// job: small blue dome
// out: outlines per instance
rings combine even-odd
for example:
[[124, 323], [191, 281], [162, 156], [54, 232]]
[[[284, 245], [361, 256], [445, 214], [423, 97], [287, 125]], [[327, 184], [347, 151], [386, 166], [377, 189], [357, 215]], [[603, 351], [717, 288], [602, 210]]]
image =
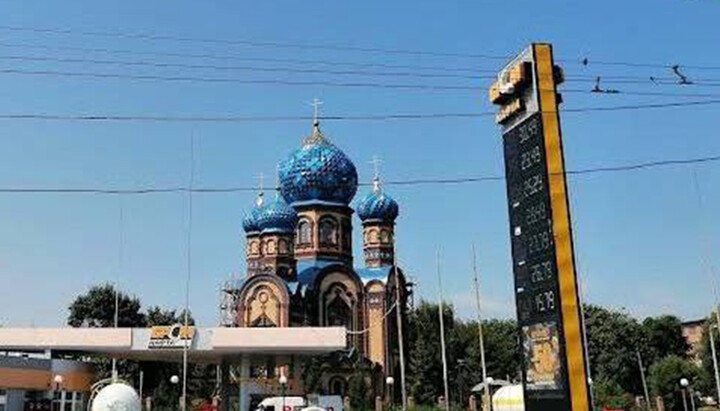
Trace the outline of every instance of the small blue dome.
[[260, 231], [265, 232], [281, 232], [283, 233], [294, 232], [298, 219], [297, 212], [291, 207], [278, 195], [274, 201], [268, 204], [258, 211], [255, 221]]
[[393, 222], [397, 217], [399, 213], [399, 207], [397, 202], [389, 196], [383, 192], [379, 185], [379, 181], [375, 178], [373, 191], [369, 194], [361, 199], [356, 209], [359, 218], [363, 221], [370, 221], [374, 220], [386, 222]]
[[243, 228], [246, 233], [252, 233], [261, 231], [258, 225], [258, 217], [264, 207], [263, 194], [264, 193], [260, 193], [257, 198], [254, 206], [244, 217], [242, 222]]
[[293, 152], [286, 161], [281, 162], [279, 170], [280, 180], [280, 191], [285, 200], [292, 205], [308, 203], [324, 203], [338, 205], [348, 205], [356, 194], [358, 182], [358, 175], [354, 164], [342, 151], [324, 138], [316, 121], [312, 134], [304, 142], [303, 147]]

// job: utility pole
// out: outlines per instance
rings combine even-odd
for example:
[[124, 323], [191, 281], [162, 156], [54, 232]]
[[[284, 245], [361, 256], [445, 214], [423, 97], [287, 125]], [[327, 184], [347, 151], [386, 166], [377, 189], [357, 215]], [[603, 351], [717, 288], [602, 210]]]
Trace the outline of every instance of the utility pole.
[[180, 333], [183, 339], [183, 349], [182, 368], [183, 372], [182, 387], [181, 411], [187, 411], [187, 393], [188, 371], [188, 359], [189, 343], [188, 338], [189, 334], [189, 312], [190, 290], [192, 267], [192, 250], [193, 206], [193, 194], [195, 175], [194, 163], [195, 159], [194, 144], [194, 135], [191, 135], [190, 142], [190, 150], [189, 179], [187, 201], [187, 213], [186, 262], [187, 268], [186, 278], [185, 301], [183, 324], [183, 332]]
[[[718, 395], [717, 400], [720, 401], [720, 377], [718, 369], [718, 364], [715, 344], [713, 328], [717, 328], [718, 326], [712, 324], [712, 321], [709, 326], [709, 330], [708, 331], [710, 336], [711, 350], [712, 355], [713, 359], [714, 372], [716, 384], [717, 394]], [[717, 311], [715, 313], [717, 316]]]
[[646, 402], [648, 409], [652, 410], [652, 406], [650, 400], [648, 389], [646, 381], [644, 368], [642, 360], [639, 349], [636, 349], [638, 364], [640, 370], [641, 380], [643, 386], [644, 394]]
[[395, 290], [395, 295], [396, 303], [395, 301], [396, 318], [398, 331], [399, 353], [401, 380], [402, 410], [405, 411], [407, 408], [407, 401], [406, 382], [405, 371], [404, 348], [402, 317], [402, 309], [400, 287], [400, 281], [398, 273], [397, 260], [397, 250], [396, 248], [394, 256]]
[[[710, 242], [706, 230], [703, 230], [703, 242], [705, 247], [704, 260], [709, 276], [715, 307], [714, 311], [716, 322], [715, 326], [720, 330], [720, 305], [718, 299], [718, 293], [715, 275], [715, 268], [711, 260], [711, 255]], [[709, 322], [709, 330], [711, 341], [711, 346], [717, 394], [717, 401], [720, 401], [720, 378], [716, 353], [714, 344], [713, 327], [712, 321]], [[696, 170], [693, 170], [693, 179], [695, 188], [699, 211], [701, 227], [708, 227], [704, 224], [703, 213], [704, 205], [702, 192], [700, 186]]]
[[474, 279], [475, 296], [476, 302], [478, 327], [480, 355], [482, 374], [482, 378], [484, 385], [483, 407], [484, 411], [489, 411], [490, 397], [490, 388], [487, 379], [487, 374], [485, 356], [483, 330], [482, 321], [479, 279], [476, 261], [476, 254], [475, 245], [473, 244], [471, 248], [472, 250], [472, 264]]
[[439, 316], [440, 330], [441, 344], [443, 368], [444, 390], [444, 400], [445, 410], [449, 411], [449, 397], [448, 374], [446, 352], [444, 326], [444, 315], [443, 297], [442, 282], [440, 266], [440, 250], [438, 247], [437, 256], [437, 270], [439, 289]]

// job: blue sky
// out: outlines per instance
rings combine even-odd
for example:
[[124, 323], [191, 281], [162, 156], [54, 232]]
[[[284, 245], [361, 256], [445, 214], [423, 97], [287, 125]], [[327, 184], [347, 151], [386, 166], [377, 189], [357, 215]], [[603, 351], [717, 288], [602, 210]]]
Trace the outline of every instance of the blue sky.
[[[229, 1], [81, 1], [67, 2], [4, 1], [0, 6], [0, 25], [166, 35], [178, 37], [232, 39], [500, 55], [513, 55], [532, 41], [551, 41], [568, 75], [669, 76], [667, 70], [593, 65], [593, 60], [720, 66], [717, 54], [719, 1], [703, 0], [571, 2], [561, 1], [312, 1], [245, 2]], [[0, 69], [79, 71], [138, 75], [219, 77], [477, 86], [477, 90], [431, 92], [385, 89], [97, 79], [0, 74], [0, 114], [37, 113], [196, 116], [309, 116], [309, 100], [321, 98], [325, 115], [469, 112], [493, 110], [486, 100], [487, 80], [380, 77], [200, 70], [12, 61], [1, 56], [43, 56], [272, 67], [323, 68], [327, 66], [124, 55], [30, 48], [26, 46], [77, 47], [249, 57], [299, 59], [498, 70], [503, 61], [478, 58], [366, 53], [335, 50], [261, 47], [0, 30]], [[148, 305], [180, 307], [184, 302], [186, 198], [179, 194], [128, 197], [46, 194], [1, 194], [0, 203], [0, 324], [50, 326], [63, 324], [72, 297], [94, 284], [118, 277], [119, 237], [125, 238], [120, 285]], [[689, 320], [707, 314], [713, 301], [703, 260], [707, 243], [712, 262], [717, 266], [720, 226], [713, 213], [719, 206], [720, 164], [710, 164], [572, 177], [569, 182], [577, 236], [577, 257], [589, 301], [625, 309], [638, 316], [673, 313]], [[195, 135], [197, 187], [249, 186], [257, 184], [257, 173], [274, 174], [276, 165], [309, 133], [310, 122], [204, 123], [103, 123], [0, 121], [0, 187], [100, 187], [119, 188], [179, 186], [187, 184], [190, 137]], [[501, 181], [461, 185], [387, 187], [402, 207], [397, 229], [398, 250], [402, 265], [417, 280], [419, 296], [436, 300], [435, 251], [442, 246], [444, 291], [464, 316], [472, 316], [470, 246], [477, 244], [486, 315], [498, 317], [514, 316], [505, 194]], [[490, 118], [444, 120], [324, 123], [325, 133], [355, 161], [364, 182], [372, 177], [371, 156], [383, 158], [382, 173], [386, 180], [503, 174], [500, 133]], [[716, 122], [718, 107], [702, 107], [603, 113], [568, 113], [562, 117], [568, 169], [574, 169], [720, 154]], [[241, 218], [252, 202], [253, 193], [199, 194], [194, 199], [191, 308], [203, 325], [216, 324], [218, 287], [225, 279], [244, 272]], [[566, 93], [566, 108], [679, 101], [689, 98]], [[620, 90], [678, 93], [714, 93], [714, 87], [656, 86], [650, 84], [606, 84]], [[686, 69], [691, 78], [720, 78], [719, 71]], [[706, 202], [701, 214], [693, 184], [696, 172]], [[593, 84], [567, 82], [566, 89], [589, 89]], [[592, 61], [588, 68], [576, 63], [585, 56]], [[126, 217], [120, 231], [120, 204]], [[417, 68], [393, 71], [429, 72]]]

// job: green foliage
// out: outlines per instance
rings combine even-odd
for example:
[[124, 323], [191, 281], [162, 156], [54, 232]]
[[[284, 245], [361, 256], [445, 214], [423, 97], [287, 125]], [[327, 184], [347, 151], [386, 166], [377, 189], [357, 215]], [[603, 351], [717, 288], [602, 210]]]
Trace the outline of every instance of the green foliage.
[[[408, 315], [408, 350], [409, 354], [408, 371], [409, 395], [414, 396], [419, 404], [431, 404], [444, 393], [442, 358], [442, 353], [440, 341], [439, 314], [439, 309], [437, 305], [422, 301], [416, 309]], [[446, 335], [453, 335], [454, 327], [453, 310], [452, 306], [445, 306], [443, 312]], [[455, 348], [453, 343], [448, 343], [448, 352], [453, 352]], [[448, 364], [454, 364], [454, 355], [448, 355]]]
[[675, 355], [681, 357], [686, 357], [689, 347], [685, 339], [682, 334], [682, 323], [680, 319], [674, 316], [668, 315], [663, 315], [658, 317], [649, 317], [644, 320], [642, 324], [643, 336], [642, 334], [643, 343], [649, 354], [646, 359], [646, 363], [652, 363], [670, 355]]
[[[184, 324], [185, 318], [185, 310], [178, 311], [174, 309], [164, 309], [158, 306], [153, 306], [149, 308], [148, 307], [146, 317], [148, 326], [158, 326], [178, 324]], [[188, 325], [194, 325], [195, 321], [190, 312], [188, 312]]]
[[[68, 320], [68, 325], [75, 327], [82, 327], [105, 328], [114, 326], [115, 310], [115, 289], [113, 285], [107, 283], [91, 287], [87, 293], [77, 297], [69, 307], [70, 314]], [[141, 311], [141, 304], [138, 298], [129, 296], [122, 292], [118, 292], [118, 327], [143, 327], [147, 324], [145, 315]]]
[[698, 379], [699, 369], [693, 364], [685, 359], [672, 355], [659, 360], [650, 367], [648, 380], [653, 396], [662, 396], [667, 410], [673, 410], [678, 411], [683, 410], [681, 392], [679, 382], [681, 378], [687, 378], [693, 387]]
[[[118, 372], [121, 377], [130, 381], [136, 386], [139, 385], [138, 376], [141, 369], [144, 373], [145, 392], [153, 397], [153, 409], [160, 411], [174, 411], [178, 409], [179, 387], [169, 382], [171, 375], [182, 375], [181, 365], [163, 362], [150, 362], [118, 361]], [[115, 287], [109, 283], [91, 287], [87, 293], [80, 295], [71, 303], [68, 324], [74, 327], [86, 327], [109, 328], [114, 326], [115, 308]], [[141, 301], [120, 291], [118, 295], [118, 327], [142, 327], [160, 325], [170, 325], [184, 322], [185, 311], [166, 309], [156, 306], [150, 307], [145, 314], [141, 310]], [[189, 364], [188, 387], [189, 399], [198, 399], [205, 400], [211, 397], [215, 388], [215, 367]], [[94, 364], [100, 378], [111, 377], [111, 360], [102, 358], [94, 358]], [[195, 322], [192, 315], [188, 312], [188, 321], [192, 326]]]
[[352, 409], [359, 410], [369, 410], [373, 408], [373, 397], [370, 385], [370, 375], [364, 371], [354, 372], [350, 377], [348, 383], [347, 395], [349, 398]]
[[595, 405], [597, 409], [620, 409], [629, 410], [634, 406], [633, 396], [622, 389], [619, 384], [613, 381], [603, 380], [594, 382], [593, 386], [593, 390]]
[[641, 346], [642, 329], [639, 323], [627, 314], [587, 304], [584, 309], [585, 313], [589, 359], [593, 378], [597, 380], [611, 381], [619, 385], [622, 390], [634, 394], [643, 393], [637, 357], [637, 351]]
[[[439, 396], [444, 396], [438, 305], [422, 301], [413, 312], [409, 313], [408, 324], [408, 370], [409, 394], [415, 397], [419, 405], [427, 405], [434, 404]], [[450, 400], [455, 405], [465, 407], [472, 388], [482, 380], [482, 373], [478, 326], [476, 321], [465, 322], [454, 318], [453, 306], [445, 306], [443, 316], [445, 324]], [[516, 323], [510, 320], [491, 320], [483, 322], [483, 332], [488, 376], [497, 379], [519, 379], [520, 360]]]

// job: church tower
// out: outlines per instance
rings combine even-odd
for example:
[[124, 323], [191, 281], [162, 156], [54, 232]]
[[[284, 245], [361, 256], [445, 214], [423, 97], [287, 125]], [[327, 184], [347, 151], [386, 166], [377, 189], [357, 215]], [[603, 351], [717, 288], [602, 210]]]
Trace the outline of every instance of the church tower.
[[294, 281], [297, 274], [294, 253], [294, 242], [295, 230], [298, 219], [297, 213], [277, 194], [272, 202], [266, 204], [262, 191], [258, 196], [254, 209], [243, 219], [243, 227], [246, 233], [246, 257], [248, 272], [248, 276], [266, 273], [273, 273], [288, 281]]
[[398, 216], [399, 210], [397, 202], [385, 193], [382, 188], [377, 172], [373, 182], [373, 190], [359, 202], [357, 209], [358, 215], [363, 225], [363, 248], [366, 268], [376, 268], [394, 265], [395, 250], [394, 243], [394, 236], [395, 220]]
[[264, 193], [260, 191], [255, 201], [254, 207], [247, 213], [242, 222], [243, 228], [246, 234], [246, 260], [248, 276], [252, 276], [262, 272], [262, 266], [261, 261], [263, 256], [262, 251], [262, 246], [260, 236], [260, 230], [257, 223], [257, 218], [259, 214], [264, 206]]
[[263, 272], [275, 274], [289, 282], [295, 281], [297, 274], [294, 253], [294, 242], [295, 230], [298, 219], [297, 213], [276, 193], [275, 199], [264, 207], [257, 215], [256, 222], [259, 229], [262, 248], [262, 256], [260, 262]]
[[280, 190], [283, 197], [298, 213], [298, 220], [295, 243], [295, 258], [299, 261], [313, 261], [322, 260], [340, 262], [352, 267], [352, 209], [348, 206], [357, 191], [358, 177], [354, 164], [342, 151], [325, 138], [321, 130], [319, 121], [315, 118], [311, 135], [305, 139], [301, 148], [292, 153], [288, 159], [280, 164]]

